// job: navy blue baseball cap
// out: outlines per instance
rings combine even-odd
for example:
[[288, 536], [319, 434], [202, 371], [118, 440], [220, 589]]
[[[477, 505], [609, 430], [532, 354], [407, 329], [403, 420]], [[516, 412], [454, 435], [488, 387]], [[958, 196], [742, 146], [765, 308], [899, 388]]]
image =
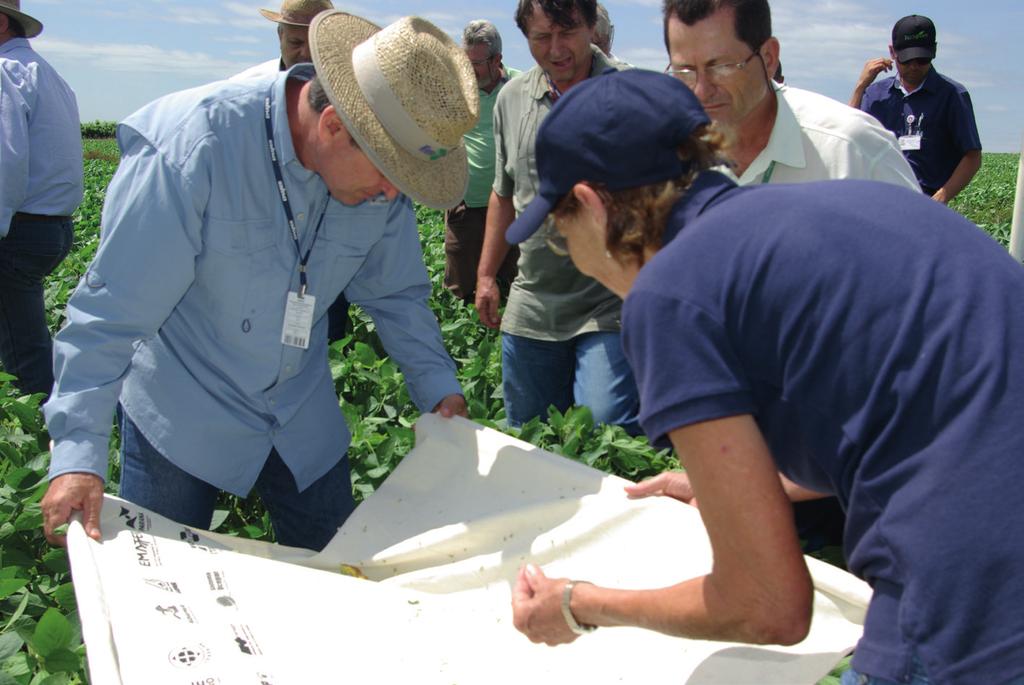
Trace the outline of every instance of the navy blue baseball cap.
[[673, 77], [652, 71], [632, 69], [612, 72], [584, 80], [559, 99], [539, 128], [536, 144], [536, 157], [539, 179], [538, 194], [506, 231], [506, 240], [512, 244], [521, 243], [535, 233], [556, 205], [579, 181], [602, 183], [612, 191], [644, 186], [680, 177], [688, 171], [690, 164], [678, 158], [677, 149], [696, 129], [711, 122], [699, 102], [687, 86]]

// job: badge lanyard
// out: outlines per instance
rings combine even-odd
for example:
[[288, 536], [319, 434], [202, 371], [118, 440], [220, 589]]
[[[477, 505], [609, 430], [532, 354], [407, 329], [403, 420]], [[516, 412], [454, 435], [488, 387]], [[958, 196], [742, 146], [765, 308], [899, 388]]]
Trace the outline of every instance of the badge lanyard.
[[312, 326], [315, 297], [307, 294], [308, 281], [306, 269], [311, 252], [315, 244], [327, 210], [326, 203], [317, 223], [310, 245], [303, 256], [298, 233], [278, 158], [273, 136], [271, 99], [269, 95], [265, 98], [265, 122], [267, 135], [268, 151], [276, 179], [280, 200], [286, 216], [289, 228], [299, 259], [299, 269], [300, 285], [298, 293], [288, 292], [282, 335], [282, 344], [307, 349]]

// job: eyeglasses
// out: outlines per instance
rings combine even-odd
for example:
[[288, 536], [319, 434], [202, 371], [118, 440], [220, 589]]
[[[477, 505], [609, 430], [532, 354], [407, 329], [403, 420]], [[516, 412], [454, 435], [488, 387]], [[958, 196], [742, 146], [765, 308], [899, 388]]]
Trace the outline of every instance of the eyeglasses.
[[544, 233], [545, 242], [549, 249], [556, 255], [562, 257], [566, 257], [570, 255], [566, 237], [557, 230], [553, 217], [549, 216], [545, 221], [541, 229]]
[[[751, 55], [741, 62], [735, 63], [726, 63], [713, 65], [703, 68], [706, 81], [715, 84], [721, 83], [745, 68], [748, 63], [756, 56], [760, 55], [759, 48], [753, 51]], [[696, 86], [698, 70], [687, 67], [675, 69], [670, 63], [666, 68], [664, 73], [675, 77], [691, 88]]]
[[492, 55], [479, 60], [470, 60], [471, 65], [477, 66], [485, 64], [491, 61], [495, 57]]

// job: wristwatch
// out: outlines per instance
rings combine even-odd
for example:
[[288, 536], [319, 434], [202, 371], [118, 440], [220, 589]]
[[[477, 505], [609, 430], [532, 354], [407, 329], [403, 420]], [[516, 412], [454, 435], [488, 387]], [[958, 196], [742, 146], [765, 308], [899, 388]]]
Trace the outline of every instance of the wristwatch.
[[561, 610], [567, 625], [572, 632], [577, 635], [583, 635], [594, 631], [597, 627], [596, 625], [582, 624], [578, 623], [571, 610], [570, 606], [573, 589], [577, 583], [587, 581], [580, 581], [570, 580], [565, 585], [562, 593]]

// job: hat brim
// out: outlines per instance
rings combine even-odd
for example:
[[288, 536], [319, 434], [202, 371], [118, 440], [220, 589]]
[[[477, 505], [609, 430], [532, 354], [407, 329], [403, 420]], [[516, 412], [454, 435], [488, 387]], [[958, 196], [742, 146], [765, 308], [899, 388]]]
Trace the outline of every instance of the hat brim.
[[896, 51], [896, 57], [898, 62], [903, 63], [913, 59], [925, 58], [926, 59], [935, 59], [935, 49], [925, 46], [915, 46]]
[[357, 16], [335, 10], [320, 13], [310, 26], [309, 41], [314, 66], [329, 99], [338, 115], [363, 152], [395, 187], [420, 204], [437, 209], [451, 209], [463, 199], [468, 185], [468, 165], [465, 147], [460, 145], [438, 160], [427, 161], [408, 153], [390, 136], [371, 109], [357, 82], [352, 63], [352, 50], [382, 28]]
[[537, 195], [520, 215], [510, 225], [505, 234], [506, 241], [511, 244], [519, 244], [530, 238], [542, 226], [553, 209], [557, 200], [540, 195]]
[[292, 26], [300, 26], [305, 27], [310, 25], [310, 21], [305, 23], [286, 20], [281, 13], [266, 9], [259, 9], [260, 14], [270, 21], [280, 24]]
[[25, 33], [25, 38], [33, 38], [39, 36], [43, 29], [43, 24], [34, 18], [18, 10], [4, 6], [0, 8], [0, 13], [4, 14], [16, 20], [21, 26]]

